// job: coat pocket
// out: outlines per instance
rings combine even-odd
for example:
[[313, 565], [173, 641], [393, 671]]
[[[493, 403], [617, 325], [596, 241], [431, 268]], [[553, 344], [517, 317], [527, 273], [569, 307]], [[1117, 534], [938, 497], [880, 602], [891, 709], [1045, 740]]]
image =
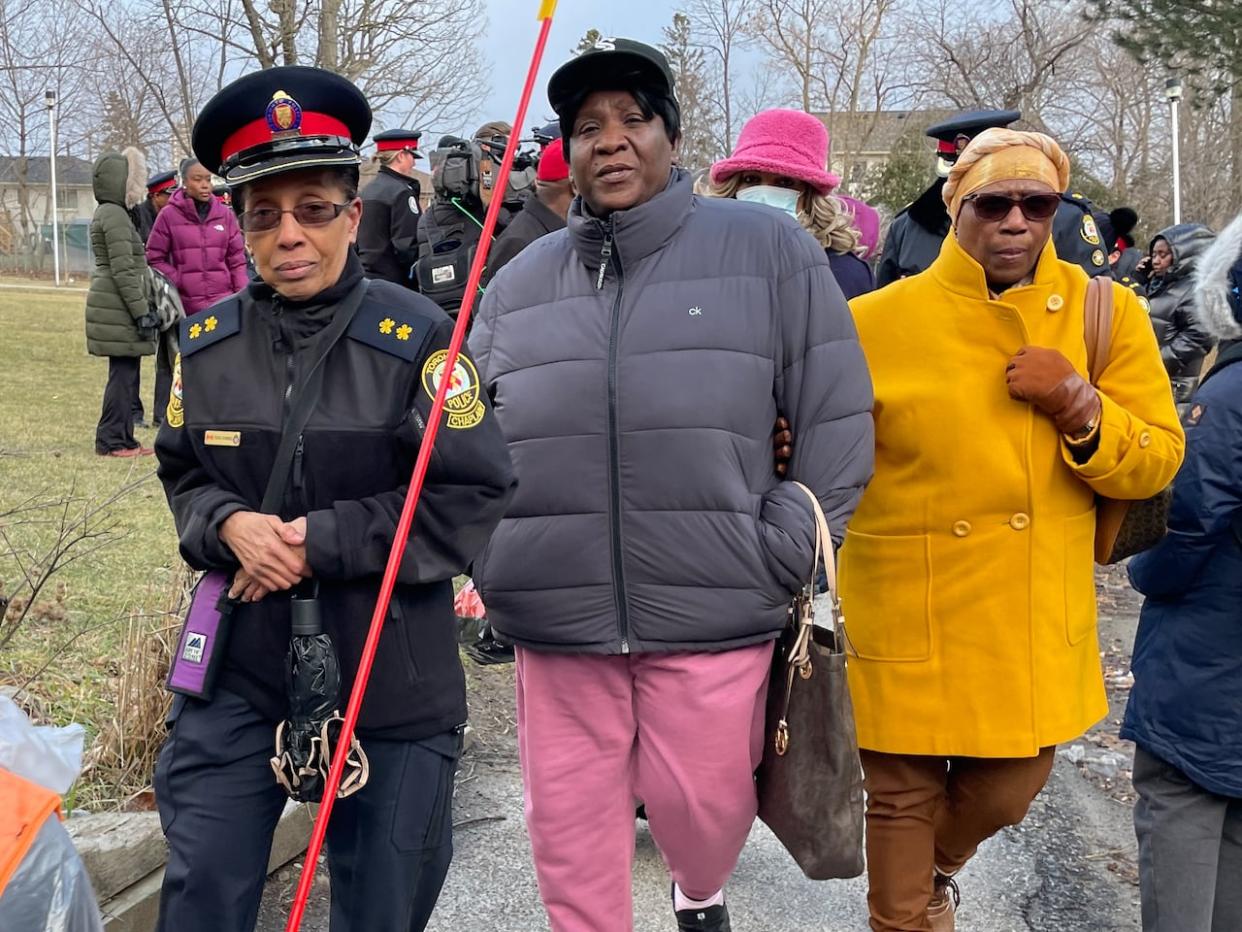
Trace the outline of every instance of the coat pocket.
[[847, 530], [839, 558], [846, 632], [854, 652], [862, 659], [892, 662], [924, 662], [931, 658], [931, 557], [930, 538], [926, 535], [896, 536], [876, 536]]
[[1080, 644], [1095, 630], [1097, 619], [1094, 574], [1094, 547], [1096, 515], [1094, 509], [1085, 513], [1065, 519], [1064, 528], [1064, 588], [1066, 636], [1070, 646]]

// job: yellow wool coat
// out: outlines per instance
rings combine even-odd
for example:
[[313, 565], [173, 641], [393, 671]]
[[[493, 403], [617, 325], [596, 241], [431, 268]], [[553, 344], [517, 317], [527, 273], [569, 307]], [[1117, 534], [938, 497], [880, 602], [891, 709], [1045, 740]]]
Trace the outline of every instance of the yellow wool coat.
[[1076, 464], [1051, 419], [1030, 404], [1009, 398], [1005, 366], [1024, 344], [1056, 348], [1085, 376], [1084, 302], [1088, 278], [1079, 267], [1058, 260], [1050, 241], [1041, 256], [1032, 282], [991, 300], [982, 269], [950, 235], [930, 269], [850, 302], [875, 386], [876, 464], [872, 480], [849, 526], [840, 557], [840, 583], [846, 631], [855, 653], [848, 666], [860, 747], [890, 753], [985, 757], [1024, 757], [1079, 735], [1108, 712], [1097, 643], [1093, 571], [1094, 493], [1121, 499], [1147, 498], [1169, 484], [1183, 459], [1184, 439], [1149, 318], [1133, 292], [1114, 284], [1115, 311], [1110, 359], [1098, 379], [1103, 408], [1097, 450], [1085, 464]]

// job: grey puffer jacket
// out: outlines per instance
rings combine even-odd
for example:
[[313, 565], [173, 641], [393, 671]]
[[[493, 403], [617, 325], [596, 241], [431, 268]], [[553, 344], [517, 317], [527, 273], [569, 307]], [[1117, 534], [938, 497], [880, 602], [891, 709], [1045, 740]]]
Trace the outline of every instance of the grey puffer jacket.
[[1146, 293], [1150, 306], [1150, 315], [1164, 362], [1172, 384], [1176, 402], [1187, 402], [1197, 385], [1204, 359], [1215, 343], [1214, 336], [1204, 328], [1195, 311], [1194, 292], [1194, 273], [1199, 257], [1211, 244], [1215, 237], [1211, 230], [1202, 224], [1185, 223], [1166, 228], [1153, 238], [1151, 245], [1161, 238], [1166, 241], [1173, 256], [1173, 262], [1166, 274], [1150, 278]]
[[810, 579], [814, 538], [811, 510], [803, 492], [774, 475], [771, 434], [778, 411], [790, 420], [795, 438], [788, 478], [808, 485], [822, 501], [834, 536], [841, 537], [873, 469], [872, 386], [854, 324], [822, 250], [791, 218], [761, 205], [693, 196], [689, 173], [674, 169], [666, 189], [648, 202], [600, 221], [576, 200], [567, 228], [537, 240], [498, 273], [486, 293], [470, 344], [512, 454], [519, 481], [517, 495], [474, 571], [495, 630], [527, 648], [595, 653], [729, 649], [774, 638], [785, 624], [790, 595]]

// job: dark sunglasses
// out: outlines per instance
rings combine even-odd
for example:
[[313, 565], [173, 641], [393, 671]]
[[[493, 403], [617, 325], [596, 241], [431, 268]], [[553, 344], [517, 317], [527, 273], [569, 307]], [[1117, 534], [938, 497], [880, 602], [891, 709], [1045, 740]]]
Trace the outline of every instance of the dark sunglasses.
[[1007, 217], [1015, 205], [1019, 207], [1024, 217], [1029, 221], [1045, 221], [1054, 216], [1061, 202], [1060, 196], [1056, 194], [1031, 194], [1020, 197], [1015, 197], [999, 194], [973, 194], [966, 196], [963, 201], [972, 203], [976, 216], [981, 220], [987, 222], [1000, 221]]
[[306, 227], [321, 226], [331, 222], [351, 205], [339, 204], [327, 201], [309, 201], [287, 210], [266, 207], [245, 211], [240, 216], [240, 226], [244, 232], [262, 232], [274, 229], [279, 225], [284, 214], [291, 213], [300, 225]]

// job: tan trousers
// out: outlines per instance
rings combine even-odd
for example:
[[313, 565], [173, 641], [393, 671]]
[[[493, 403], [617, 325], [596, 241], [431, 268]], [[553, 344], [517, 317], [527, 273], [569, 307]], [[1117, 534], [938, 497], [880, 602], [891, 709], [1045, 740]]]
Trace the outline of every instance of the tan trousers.
[[1001, 829], [1022, 822], [1030, 804], [1047, 781], [1053, 762], [1054, 748], [1048, 747], [1032, 758], [1005, 759], [959, 758], [888, 754], [865, 750], [861, 752], [867, 795], [867, 829], [866, 848], [869, 885], [868, 902], [874, 932], [930, 932], [927, 909], [933, 893], [933, 870], [952, 876], [974, 855], [978, 845]]

